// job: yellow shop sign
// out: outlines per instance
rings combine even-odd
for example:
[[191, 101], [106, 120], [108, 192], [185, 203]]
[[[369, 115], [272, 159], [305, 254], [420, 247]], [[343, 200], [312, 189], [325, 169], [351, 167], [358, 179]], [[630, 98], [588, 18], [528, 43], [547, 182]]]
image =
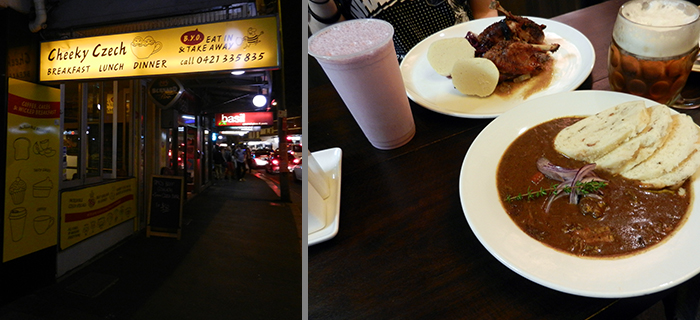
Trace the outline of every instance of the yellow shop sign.
[[277, 21], [276, 17], [265, 17], [159, 30], [55, 41], [41, 43], [40, 64], [40, 81], [52, 81], [161, 75], [242, 69], [270, 69], [279, 67]]

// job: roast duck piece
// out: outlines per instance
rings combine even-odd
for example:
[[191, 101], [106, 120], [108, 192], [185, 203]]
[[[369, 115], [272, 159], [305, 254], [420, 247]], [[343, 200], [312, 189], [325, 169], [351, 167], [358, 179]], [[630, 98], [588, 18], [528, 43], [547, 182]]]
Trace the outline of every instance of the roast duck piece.
[[493, 61], [500, 73], [499, 82], [510, 80], [519, 81], [525, 80], [543, 70], [545, 64], [551, 58], [548, 52], [554, 52], [559, 48], [559, 44], [548, 44], [544, 43], [545, 36], [543, 31], [546, 27], [526, 18], [512, 14], [503, 8], [497, 0], [490, 5], [505, 15], [504, 19], [489, 26], [478, 35], [470, 31], [466, 34], [466, 38], [475, 49], [475, 57], [482, 57]]

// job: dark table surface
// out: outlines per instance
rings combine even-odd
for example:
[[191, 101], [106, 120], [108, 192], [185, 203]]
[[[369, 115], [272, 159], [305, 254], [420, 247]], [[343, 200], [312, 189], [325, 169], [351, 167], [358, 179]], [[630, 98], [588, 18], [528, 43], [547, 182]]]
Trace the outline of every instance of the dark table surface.
[[[416, 135], [407, 145], [390, 151], [384, 151], [372, 148], [331, 84], [325, 79], [313, 79], [309, 90], [308, 147], [311, 152], [339, 146], [343, 152], [339, 232], [333, 239], [308, 247], [308, 307], [310, 319], [412, 319], [425, 318], [456, 319], [630, 319], [662, 299], [675, 295], [678, 287], [646, 296], [620, 299], [606, 299], [583, 297], [564, 293], [539, 285], [517, 274], [502, 264], [487, 251], [471, 231], [461, 206], [458, 185], [461, 166], [467, 151], [476, 137], [492, 119], [465, 119], [438, 114], [410, 102], [416, 125]], [[578, 90], [610, 90], [606, 68], [608, 48], [617, 11], [624, 0], [613, 0], [552, 18], [575, 28], [584, 34], [595, 47], [596, 60], [591, 74]], [[695, 93], [700, 86], [700, 77], [694, 72], [686, 86], [685, 95]], [[700, 117], [697, 111], [686, 111], [699, 123]], [[315, 67], [310, 56], [311, 69]]]

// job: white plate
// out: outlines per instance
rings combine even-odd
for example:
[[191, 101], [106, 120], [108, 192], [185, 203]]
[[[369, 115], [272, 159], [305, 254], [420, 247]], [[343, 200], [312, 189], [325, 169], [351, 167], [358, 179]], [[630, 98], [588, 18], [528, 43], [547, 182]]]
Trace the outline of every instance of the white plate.
[[[700, 272], [700, 246], [700, 206], [694, 206], [685, 222], [679, 230], [664, 242], [643, 253], [616, 259], [601, 259], [581, 258], [555, 250], [526, 235], [510, 218], [500, 203], [495, 179], [499, 161], [506, 149], [515, 138], [533, 126], [557, 117], [593, 114], [623, 102], [640, 99], [645, 101], [647, 106], [656, 105], [653, 101], [626, 94], [607, 91], [573, 91], [543, 97], [526, 102], [495, 119], [481, 132], [468, 151], [461, 169], [459, 190], [462, 206], [469, 225], [479, 240], [492, 255], [506, 266], [524, 277], [549, 288], [576, 295], [605, 298], [621, 298], [649, 294], [673, 287], [692, 277]], [[692, 188], [696, 200], [700, 191], [700, 180], [695, 177]]]
[[342, 162], [342, 150], [339, 148], [331, 148], [311, 153], [316, 160], [317, 160], [330, 184], [330, 194], [328, 198], [323, 199], [319, 196], [315, 198], [314, 193], [318, 195], [310, 184], [308, 188], [309, 192], [308, 205], [309, 208], [321, 208], [322, 227], [318, 230], [308, 234], [307, 244], [311, 245], [331, 239], [337, 234], [339, 227], [339, 220]]
[[408, 97], [425, 108], [447, 115], [468, 118], [494, 118], [526, 100], [555, 93], [574, 90], [582, 84], [591, 72], [595, 61], [595, 54], [592, 44], [583, 34], [569, 26], [556, 21], [541, 18], [527, 17], [539, 24], [545, 24], [545, 41], [549, 43], [560, 43], [560, 48], [552, 55], [555, 59], [555, 73], [550, 86], [532, 95], [526, 99], [519, 97], [505, 98], [494, 95], [484, 98], [463, 95], [454, 88], [450, 79], [436, 73], [427, 61], [427, 51], [430, 44], [439, 39], [454, 37], [463, 37], [470, 31], [478, 34], [494, 22], [500, 21], [504, 17], [495, 17], [473, 20], [447, 28], [428, 37], [412, 48], [401, 63], [401, 69]]

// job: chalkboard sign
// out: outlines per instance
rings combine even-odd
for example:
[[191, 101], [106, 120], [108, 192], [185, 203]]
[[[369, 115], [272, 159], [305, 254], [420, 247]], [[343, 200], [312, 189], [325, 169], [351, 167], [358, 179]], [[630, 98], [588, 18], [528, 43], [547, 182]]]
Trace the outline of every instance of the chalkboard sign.
[[154, 175], [151, 179], [151, 192], [149, 200], [149, 206], [147, 232], [147, 236], [155, 235], [156, 236], [175, 237], [180, 239], [183, 201], [184, 179], [179, 176], [168, 176]]

